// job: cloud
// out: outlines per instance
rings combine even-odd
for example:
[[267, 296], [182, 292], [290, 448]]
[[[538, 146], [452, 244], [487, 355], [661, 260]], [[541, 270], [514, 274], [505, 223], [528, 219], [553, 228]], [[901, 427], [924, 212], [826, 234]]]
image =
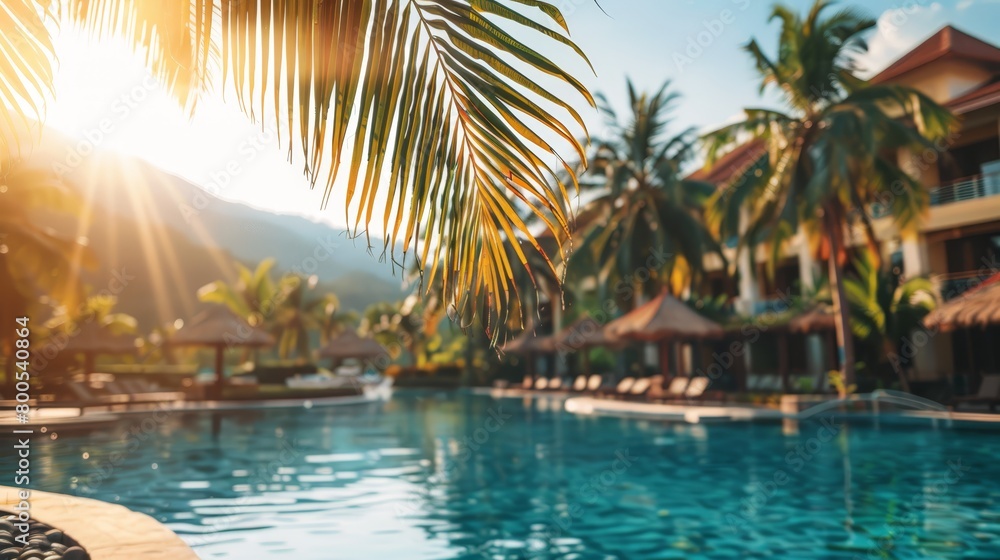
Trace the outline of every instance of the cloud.
[[[858, 58], [858, 63], [861, 69], [861, 75], [871, 77], [917, 45], [942, 26], [942, 22], [947, 20], [944, 14], [944, 9], [940, 3], [934, 2], [927, 5], [926, 0], [909, 0], [899, 7], [884, 11], [877, 21], [876, 31], [868, 38], [869, 47], [868, 52]], [[972, 0], [963, 0], [970, 3]]]
[[970, 7], [974, 4], [974, 0], [961, 0], [956, 6], [957, 11], [963, 11]]

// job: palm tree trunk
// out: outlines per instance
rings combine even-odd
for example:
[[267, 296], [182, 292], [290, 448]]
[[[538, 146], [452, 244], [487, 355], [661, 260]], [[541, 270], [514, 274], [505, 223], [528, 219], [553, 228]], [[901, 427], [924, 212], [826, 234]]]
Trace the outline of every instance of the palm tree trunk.
[[845, 386], [855, 385], [855, 355], [852, 335], [849, 329], [850, 321], [846, 295], [843, 284], [843, 272], [838, 262], [838, 258], [842, 250], [843, 236], [843, 229], [831, 205], [827, 205], [824, 209], [823, 216], [825, 229], [830, 243], [828, 262], [830, 287], [834, 310], [838, 352]]

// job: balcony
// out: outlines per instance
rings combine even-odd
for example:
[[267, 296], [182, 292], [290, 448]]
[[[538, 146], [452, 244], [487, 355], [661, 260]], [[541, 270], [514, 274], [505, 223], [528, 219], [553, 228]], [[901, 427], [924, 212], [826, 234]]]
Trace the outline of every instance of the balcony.
[[938, 206], [968, 200], [976, 199], [1000, 194], [1000, 173], [990, 173], [970, 177], [930, 189], [930, 206]]
[[991, 277], [996, 271], [992, 270], [978, 270], [937, 275], [933, 278], [939, 288], [940, 294], [943, 300], [947, 301], [960, 296], [970, 289], [978, 286], [984, 281]]

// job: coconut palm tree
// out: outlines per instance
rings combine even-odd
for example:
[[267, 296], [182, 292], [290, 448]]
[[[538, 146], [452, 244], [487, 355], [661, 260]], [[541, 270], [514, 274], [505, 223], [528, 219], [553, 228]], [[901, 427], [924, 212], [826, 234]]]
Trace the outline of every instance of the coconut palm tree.
[[895, 157], [901, 150], [930, 148], [947, 134], [954, 121], [950, 113], [916, 90], [902, 86], [869, 84], [857, 76], [856, 56], [867, 49], [862, 35], [877, 23], [850, 7], [828, 14], [831, 1], [817, 0], [804, 18], [782, 4], [773, 9], [772, 18], [782, 22], [776, 57], [769, 56], [754, 39], [746, 46], [762, 78], [761, 89], [776, 88], [782, 96], [784, 109], [747, 108], [744, 120], [709, 135], [709, 164], [735, 141], [759, 140], [766, 151], [766, 159], [756, 175], [741, 178], [717, 195], [709, 219], [723, 237], [742, 234], [742, 251], [766, 242], [776, 255], [801, 225], [828, 264], [831, 292], [837, 318], [837, 336], [846, 384], [854, 384], [854, 355], [841, 271], [846, 259], [845, 240], [849, 214], [860, 221], [872, 245], [876, 240], [865, 208], [881, 194], [891, 193], [889, 208], [903, 232], [915, 228], [928, 203], [928, 194], [919, 181], [900, 168]]
[[324, 205], [335, 193], [349, 209], [355, 234], [377, 225], [388, 231], [383, 251], [390, 252], [400, 245], [431, 266], [440, 262], [451, 272], [443, 281], [443, 293], [458, 301], [468, 292], [499, 307], [508, 301], [511, 269], [524, 261], [513, 262], [503, 249], [504, 237], [517, 232], [531, 245], [536, 240], [514, 208], [518, 203], [539, 217], [551, 232], [567, 231], [568, 220], [559, 203], [566, 185], [551, 186], [554, 157], [563, 145], [582, 158], [585, 152], [570, 127], [586, 130], [568, 95], [552, 93], [567, 87], [593, 106], [594, 100], [582, 83], [548, 56], [559, 49], [590, 65], [582, 51], [569, 39], [567, 21], [555, 4], [539, 0], [321, 0], [6, 0], [0, 14], [0, 67], [11, 69], [0, 83], [0, 159], [25, 145], [29, 135], [14, 134], [15, 122], [44, 117], [44, 99], [53, 93], [53, 29], [74, 24], [100, 38], [121, 38], [145, 58], [149, 69], [187, 110], [195, 111], [200, 97], [211, 88], [229, 90], [249, 117], [278, 130], [291, 158], [296, 151], [307, 179], [325, 189]]
[[345, 311], [335, 293], [326, 293], [311, 302], [307, 306], [320, 335], [320, 344], [325, 345], [335, 335], [346, 328], [350, 328], [358, 322], [359, 318], [357, 313], [353, 311]]
[[584, 234], [581, 250], [571, 258], [594, 263], [599, 271], [599, 286], [625, 286], [609, 296], [620, 298], [619, 304], [627, 309], [636, 304], [633, 289], [648, 296], [667, 286], [676, 294], [697, 279], [702, 271], [705, 254], [712, 252], [722, 256], [721, 249], [702, 221], [702, 209], [716, 188], [711, 184], [684, 178], [682, 168], [692, 155], [697, 139], [692, 128], [668, 137], [670, 114], [679, 94], [671, 91], [669, 80], [655, 94], [637, 93], [629, 80], [629, 113], [624, 119], [619, 117], [603, 96], [598, 95], [599, 106], [606, 119], [609, 137], [596, 140], [590, 168], [580, 176], [580, 183], [603, 189], [602, 194], [586, 205], [578, 218], [579, 227]]
[[278, 312], [289, 296], [300, 285], [300, 278], [288, 274], [277, 281], [272, 278], [271, 272], [276, 264], [275, 258], [266, 258], [252, 271], [241, 263], [236, 263], [239, 278], [232, 285], [220, 279], [198, 289], [198, 296], [201, 301], [225, 305], [236, 314], [254, 325], [261, 325], [264, 329], [275, 326]]
[[892, 271], [881, 268], [871, 252], [866, 251], [854, 261], [854, 274], [845, 278], [844, 287], [851, 311], [851, 329], [867, 349], [865, 363], [871, 370], [889, 360], [896, 373], [901, 387], [904, 391], [910, 391], [906, 368], [899, 363], [905, 341], [920, 327], [925, 316], [933, 310], [937, 303], [936, 293], [930, 280], [921, 276], [903, 280]]

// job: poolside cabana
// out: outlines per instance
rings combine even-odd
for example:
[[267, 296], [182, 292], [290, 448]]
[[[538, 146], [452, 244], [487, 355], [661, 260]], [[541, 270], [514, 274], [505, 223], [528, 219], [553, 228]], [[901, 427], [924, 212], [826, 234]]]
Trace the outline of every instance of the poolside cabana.
[[69, 336], [63, 351], [71, 353], [84, 355], [84, 374], [94, 373], [96, 357], [100, 355], [127, 355], [136, 353], [136, 337], [123, 334], [114, 333], [91, 320], [80, 325], [75, 335]]
[[573, 352], [579, 352], [582, 362], [581, 373], [586, 374], [590, 373], [589, 349], [595, 347], [615, 347], [623, 345], [623, 341], [610, 336], [604, 326], [588, 315], [585, 315], [552, 337], [556, 351]]
[[774, 328], [778, 336], [778, 372], [781, 378], [782, 386], [786, 392], [790, 390], [789, 367], [789, 335], [823, 335], [826, 340], [829, 356], [831, 363], [827, 365], [830, 370], [837, 369], [837, 345], [835, 336], [836, 318], [832, 308], [826, 305], [816, 305], [792, 317], [785, 323]]
[[657, 297], [608, 324], [605, 328], [607, 336], [614, 339], [627, 339], [659, 343], [661, 368], [665, 377], [669, 376], [670, 343], [720, 338], [725, 335], [722, 326], [704, 317], [670, 294], [663, 292]]
[[[981, 284], [946, 302], [937, 307], [926, 316], [922, 324], [929, 329], [946, 333], [959, 330], [980, 331], [1000, 325], [1000, 272], [984, 280]], [[984, 374], [990, 368], [976, 368], [983, 364], [981, 359], [977, 365], [977, 353], [971, 332], [964, 337], [971, 373]]]
[[332, 359], [335, 364], [347, 359], [372, 360], [388, 355], [388, 351], [374, 339], [360, 336], [352, 329], [348, 329], [334, 337], [318, 351], [319, 357]]
[[556, 351], [556, 340], [554, 336], [537, 336], [534, 324], [527, 329], [518, 336], [506, 343], [501, 347], [501, 351], [505, 353], [524, 356], [528, 365], [528, 370], [527, 374], [535, 377], [536, 373], [535, 360], [538, 355], [552, 353]]
[[213, 398], [221, 399], [225, 384], [224, 365], [224, 350], [228, 348], [241, 347], [265, 347], [273, 345], [275, 341], [271, 334], [241, 318], [226, 307], [217, 305], [194, 317], [189, 323], [185, 323], [170, 339], [170, 344], [177, 346], [203, 346], [215, 348], [215, 366], [216, 380]]

